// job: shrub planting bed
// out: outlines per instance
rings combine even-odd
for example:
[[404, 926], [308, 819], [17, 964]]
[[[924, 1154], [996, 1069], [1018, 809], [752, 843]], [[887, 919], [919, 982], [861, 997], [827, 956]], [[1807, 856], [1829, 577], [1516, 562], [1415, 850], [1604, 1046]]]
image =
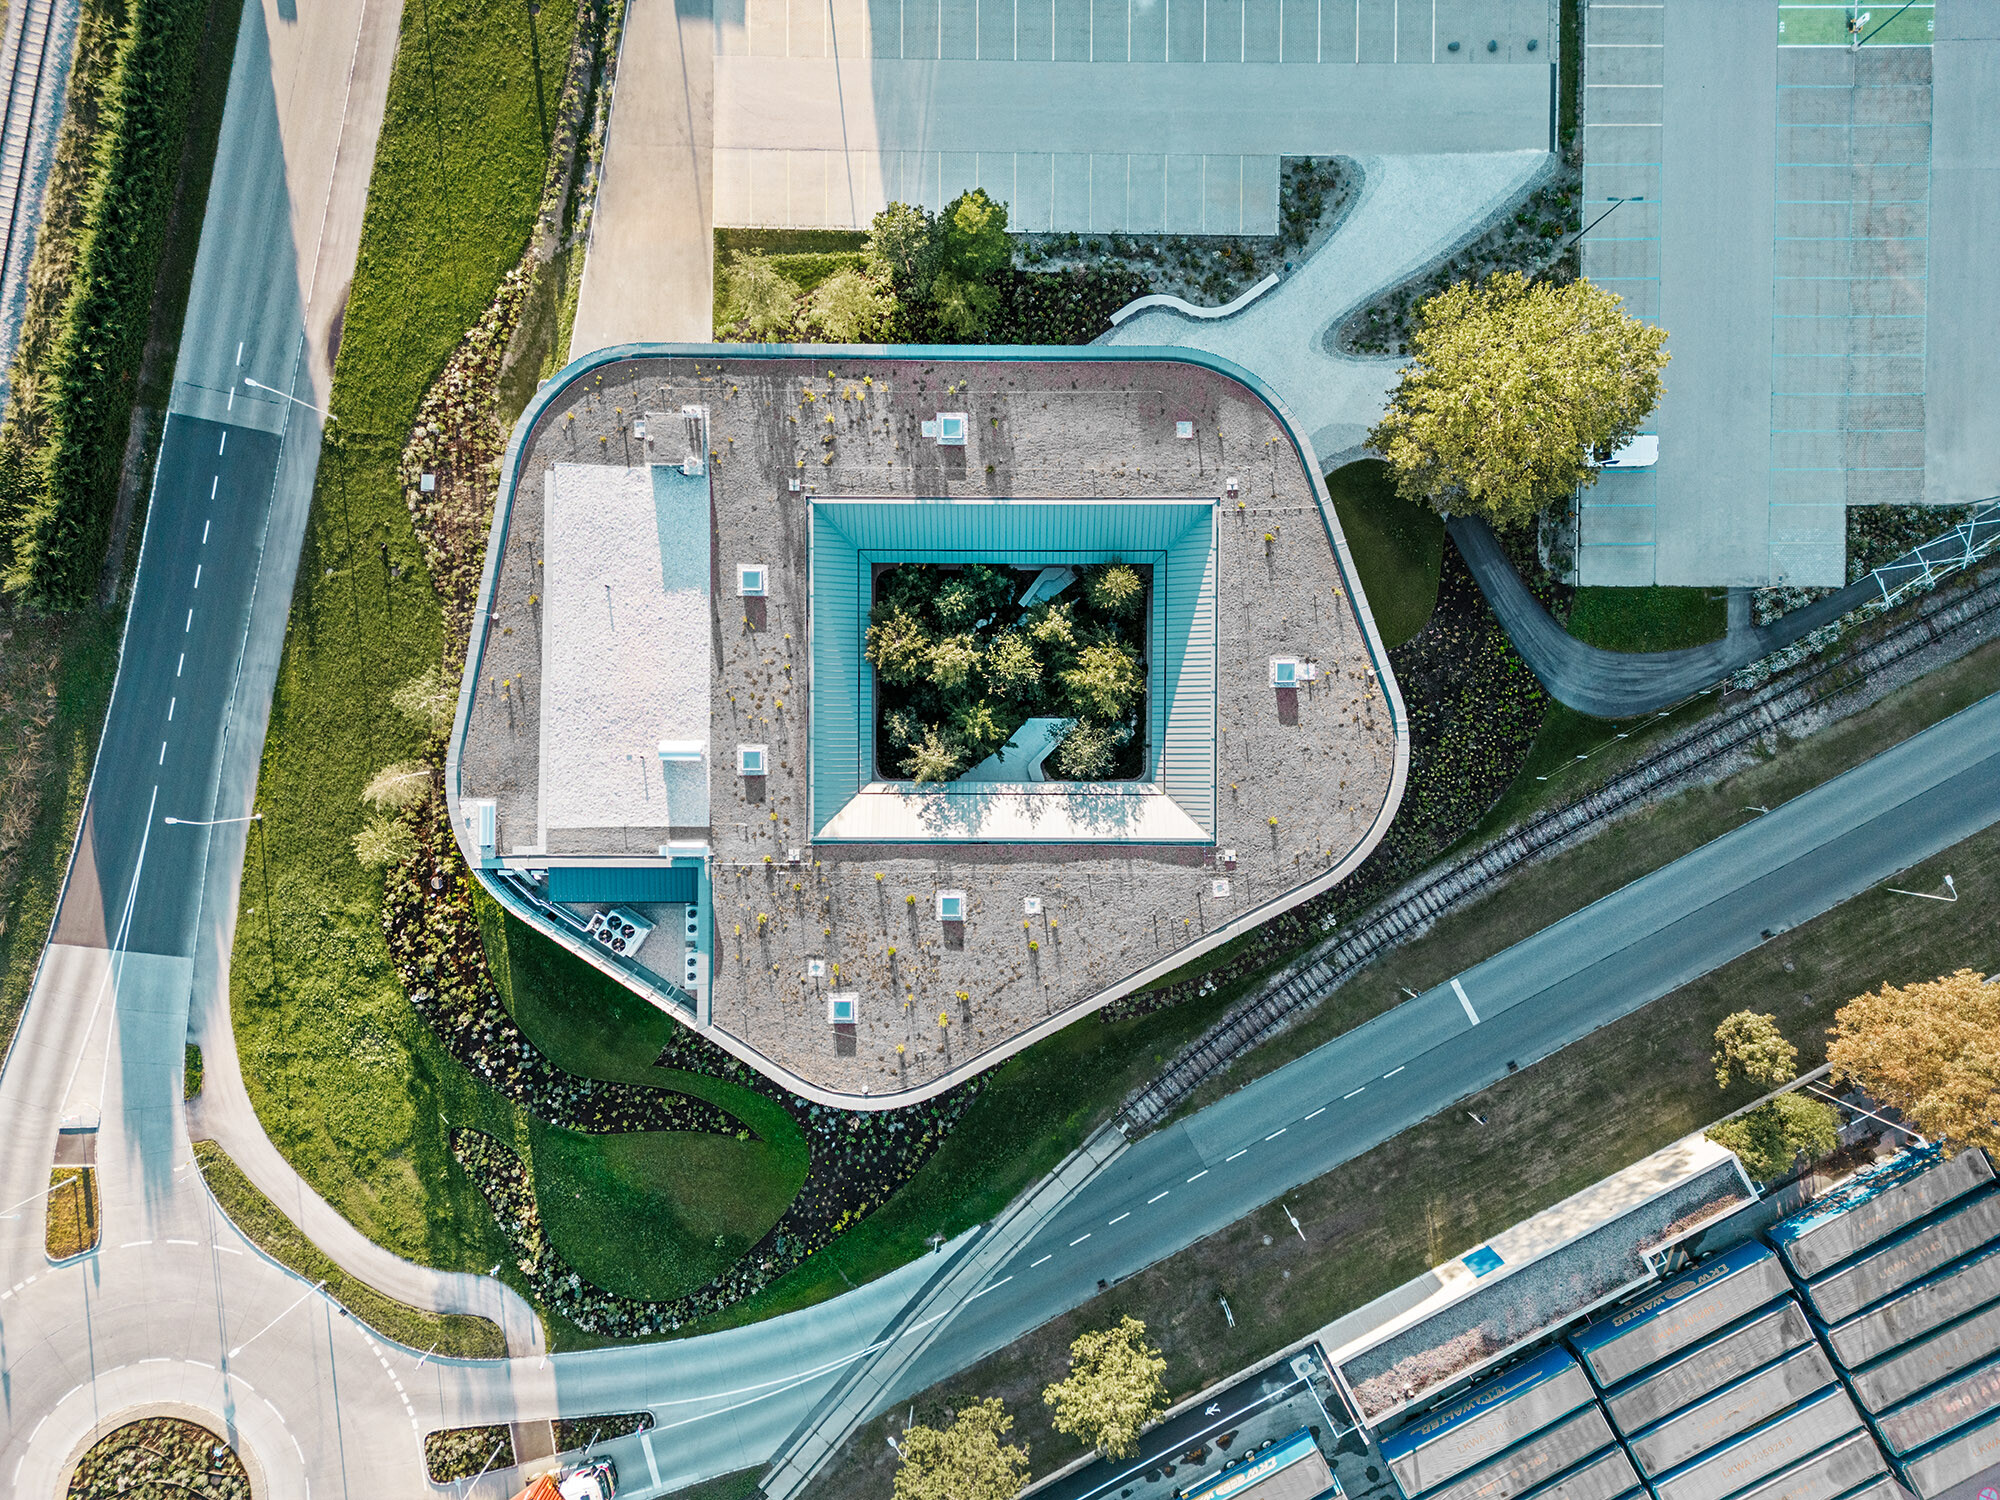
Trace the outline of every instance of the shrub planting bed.
[[515, 1464], [510, 1426], [503, 1424], [482, 1426], [437, 1430], [424, 1435], [424, 1449], [427, 1473], [433, 1485], [448, 1485], [496, 1470], [510, 1468]]
[[243, 1463], [227, 1442], [203, 1425], [174, 1417], [151, 1417], [116, 1428], [87, 1450], [74, 1469], [67, 1491], [68, 1500], [190, 1500], [251, 1500], [252, 1490]]

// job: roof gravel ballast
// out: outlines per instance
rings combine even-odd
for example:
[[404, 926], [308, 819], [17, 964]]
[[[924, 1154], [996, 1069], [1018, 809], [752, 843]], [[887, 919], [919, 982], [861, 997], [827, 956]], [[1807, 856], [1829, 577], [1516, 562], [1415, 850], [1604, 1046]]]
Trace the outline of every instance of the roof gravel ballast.
[[[1368, 856], [1393, 818], [1408, 769], [1408, 732], [1394, 680], [1307, 439], [1254, 377], [1209, 355], [1177, 350], [629, 345], [586, 356], [543, 385], [518, 424], [505, 458], [446, 779], [454, 826], [482, 883], [513, 914], [792, 1092], [836, 1108], [891, 1108], [929, 1098], [1340, 882]], [[610, 902], [644, 939], [620, 951], [593, 938]], [[1302, 665], [1285, 683], [1270, 680], [1274, 654]]]

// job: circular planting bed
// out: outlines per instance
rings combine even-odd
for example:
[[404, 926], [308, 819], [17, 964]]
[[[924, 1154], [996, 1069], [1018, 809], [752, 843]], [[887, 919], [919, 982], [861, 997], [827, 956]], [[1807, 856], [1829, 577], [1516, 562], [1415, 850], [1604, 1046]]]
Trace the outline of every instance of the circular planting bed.
[[251, 1500], [252, 1490], [243, 1462], [227, 1442], [203, 1425], [176, 1417], [153, 1416], [122, 1425], [93, 1444], [78, 1461], [66, 1492], [67, 1500], [168, 1500], [188, 1500]]

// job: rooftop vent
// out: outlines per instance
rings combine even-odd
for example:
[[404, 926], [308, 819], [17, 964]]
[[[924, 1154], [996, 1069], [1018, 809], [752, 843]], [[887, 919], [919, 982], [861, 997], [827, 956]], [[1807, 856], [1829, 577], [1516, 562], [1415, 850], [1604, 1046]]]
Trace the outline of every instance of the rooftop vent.
[[664, 762], [698, 762], [703, 759], [704, 747], [702, 742], [687, 740], [661, 740], [658, 746], [658, 756]]
[[745, 598], [765, 597], [768, 592], [768, 578], [766, 566], [760, 563], [739, 564], [737, 572], [739, 595]]
[[807, 959], [807, 977], [812, 978], [822, 978], [826, 976], [827, 970], [827, 961], [823, 958], [816, 957]]
[[939, 891], [936, 896], [936, 909], [937, 919], [942, 922], [963, 922], [965, 914], [966, 894], [963, 890]]
[[969, 415], [962, 412], [951, 413], [940, 412], [933, 420], [922, 423], [921, 430], [923, 435], [934, 439], [938, 446], [966, 446], [969, 426]]
[[1270, 659], [1269, 678], [1272, 687], [1289, 688], [1316, 680], [1318, 673], [1318, 664], [1291, 657], [1274, 657]]
[[1192, 420], [1182, 419], [1175, 422], [1176, 438], [1180, 440], [1192, 440], [1195, 435], [1194, 424]]
[[1023, 900], [1023, 911], [1025, 915], [1035, 915], [1041, 912], [1041, 898], [1037, 896], [1025, 896]]
[[767, 774], [767, 744], [740, 744], [737, 749], [738, 773], [745, 776], [762, 776]]
[[467, 840], [480, 860], [490, 859], [494, 856], [497, 839], [497, 807], [493, 799], [479, 799], [464, 802], [462, 815]]
[[706, 407], [696, 404], [682, 406], [681, 412], [686, 430], [687, 450], [680, 469], [684, 475], [695, 476], [705, 474], [705, 457], [708, 445], [708, 412]]

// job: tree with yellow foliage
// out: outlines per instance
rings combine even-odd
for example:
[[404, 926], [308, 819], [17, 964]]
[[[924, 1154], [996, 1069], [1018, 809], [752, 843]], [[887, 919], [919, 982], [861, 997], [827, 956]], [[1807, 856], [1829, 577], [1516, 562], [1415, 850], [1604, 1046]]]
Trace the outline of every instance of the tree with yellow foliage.
[[961, 1408], [949, 1427], [941, 1430], [921, 1425], [909, 1427], [899, 1445], [902, 1461], [893, 1479], [893, 1500], [1012, 1500], [1026, 1484], [1029, 1457], [1025, 1446], [1004, 1444], [999, 1440], [1012, 1428], [1013, 1420], [996, 1397]]
[[1418, 308], [1413, 363], [1403, 371], [1387, 411], [1367, 441], [1388, 460], [1400, 495], [1443, 512], [1480, 516], [1499, 526], [1518, 525], [1552, 501], [1596, 480], [1594, 465], [1629, 440], [1660, 399], [1666, 331], [1628, 316], [1619, 297], [1584, 280], [1553, 286], [1506, 271], [1478, 283], [1461, 282], [1428, 299]]
[[1139, 1432], [1168, 1404], [1161, 1379], [1166, 1363], [1158, 1350], [1145, 1343], [1145, 1323], [1128, 1315], [1112, 1328], [1082, 1334], [1071, 1344], [1069, 1377], [1044, 1389], [1044, 1402], [1057, 1410], [1052, 1424], [1059, 1431], [1086, 1441], [1110, 1458], [1126, 1458], [1136, 1451]]
[[1973, 1145], [2000, 1156], [2000, 984], [1989, 984], [1979, 972], [1965, 968], [1933, 980], [1901, 986], [1888, 985], [1850, 1001], [1837, 1011], [1828, 1051], [1835, 1079], [1856, 1083], [1874, 1100], [1895, 1110], [1917, 1130], [1942, 1142], [1948, 1154]]

